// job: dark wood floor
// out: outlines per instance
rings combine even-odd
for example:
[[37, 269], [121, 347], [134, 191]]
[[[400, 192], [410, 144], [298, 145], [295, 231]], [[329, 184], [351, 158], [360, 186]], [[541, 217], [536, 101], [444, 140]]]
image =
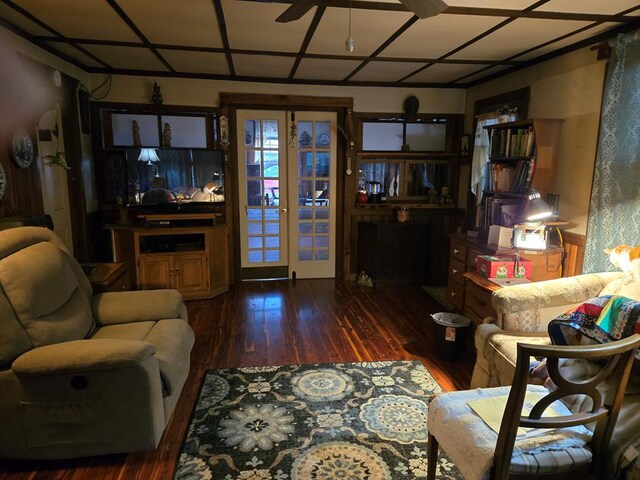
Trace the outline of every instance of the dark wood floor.
[[235, 287], [228, 293], [211, 300], [189, 302], [188, 307], [191, 325], [196, 333], [196, 342], [192, 354], [191, 371], [180, 400], [158, 448], [150, 452], [53, 462], [24, 462], [0, 460], [0, 479], [121, 480], [163, 480], [172, 478], [176, 462], [204, 372], [212, 368], [303, 363], [390, 360], [420, 360], [445, 390], [468, 388], [474, 359], [469, 351], [456, 363], [439, 360], [436, 354], [436, 329], [428, 314], [441, 310], [418, 286], [392, 285], [370, 288], [333, 280], [300, 280], [244, 283]]

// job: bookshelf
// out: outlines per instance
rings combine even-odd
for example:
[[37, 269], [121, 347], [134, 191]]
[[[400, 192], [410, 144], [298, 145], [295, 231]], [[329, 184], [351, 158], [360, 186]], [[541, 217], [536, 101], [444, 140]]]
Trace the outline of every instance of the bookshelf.
[[483, 183], [483, 202], [479, 213], [480, 225], [483, 229], [488, 229], [490, 225], [512, 226], [521, 221], [520, 215], [528, 192], [533, 189], [537, 190], [544, 200], [554, 190], [559, 150], [561, 131], [563, 119], [526, 119], [512, 122], [498, 124], [485, 127], [489, 135], [489, 161], [485, 168]]

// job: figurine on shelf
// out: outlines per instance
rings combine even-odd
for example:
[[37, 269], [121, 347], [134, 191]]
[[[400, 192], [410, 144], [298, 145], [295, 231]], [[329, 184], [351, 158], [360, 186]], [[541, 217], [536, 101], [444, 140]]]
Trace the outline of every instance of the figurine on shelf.
[[132, 120], [132, 127], [133, 145], [136, 146], [141, 146], [140, 128], [136, 120]]
[[438, 193], [436, 189], [434, 188], [430, 188], [427, 193], [428, 197], [428, 203], [433, 204], [437, 204], [438, 202]]
[[160, 90], [160, 86], [154, 80], [153, 87], [153, 88], [151, 100], [152, 104], [156, 106], [161, 106], [163, 103], [163, 98]]
[[441, 195], [439, 199], [440, 206], [441, 205], [453, 203], [453, 200], [449, 192], [449, 188], [445, 186], [441, 188]]
[[171, 147], [171, 127], [169, 123], [165, 123], [165, 124], [162, 136], [162, 141], [163, 147]]

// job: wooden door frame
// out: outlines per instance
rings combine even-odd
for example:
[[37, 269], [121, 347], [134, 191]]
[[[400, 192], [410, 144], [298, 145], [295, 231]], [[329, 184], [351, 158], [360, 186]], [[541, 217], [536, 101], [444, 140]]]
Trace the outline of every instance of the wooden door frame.
[[[228, 116], [230, 140], [226, 159], [228, 176], [225, 181], [226, 207], [226, 217], [230, 232], [228, 245], [230, 273], [230, 284], [240, 282], [241, 272], [239, 246], [240, 245], [239, 212], [237, 197], [238, 187], [238, 171], [237, 148], [235, 136], [236, 127], [236, 113], [238, 109], [303, 111], [327, 111], [336, 112], [338, 127], [344, 130], [346, 123], [352, 123], [353, 107], [353, 97], [324, 97], [293, 95], [250, 94], [240, 93], [220, 93], [220, 101], [221, 115]], [[345, 248], [350, 244], [345, 227], [348, 223], [348, 218], [345, 175], [338, 173], [346, 171], [345, 160], [348, 143], [343, 136], [338, 135], [336, 167], [338, 172], [336, 180], [336, 278], [349, 279], [349, 265], [344, 259]]]

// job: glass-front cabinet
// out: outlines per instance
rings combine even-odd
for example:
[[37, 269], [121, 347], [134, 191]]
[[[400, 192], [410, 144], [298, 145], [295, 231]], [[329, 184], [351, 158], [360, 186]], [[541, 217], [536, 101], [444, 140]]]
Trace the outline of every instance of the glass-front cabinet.
[[[381, 203], [452, 204], [458, 181], [458, 166], [460, 157], [461, 115], [421, 115], [409, 121], [399, 116], [383, 117], [379, 116], [361, 115], [358, 119], [357, 166], [357, 204]], [[366, 202], [362, 192], [367, 192]]]

